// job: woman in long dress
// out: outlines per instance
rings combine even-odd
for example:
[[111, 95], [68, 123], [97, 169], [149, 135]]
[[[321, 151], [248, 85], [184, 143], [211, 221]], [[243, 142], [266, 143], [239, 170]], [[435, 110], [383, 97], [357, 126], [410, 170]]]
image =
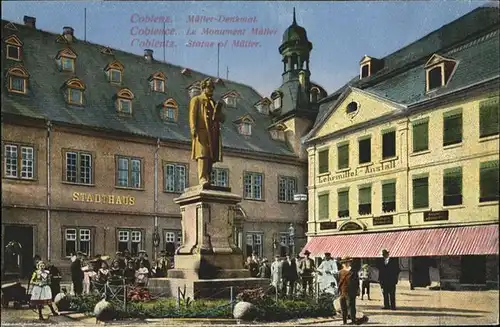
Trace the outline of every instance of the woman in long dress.
[[33, 285], [31, 299], [31, 305], [38, 307], [39, 319], [43, 320], [42, 310], [44, 305], [48, 305], [53, 315], [59, 315], [54, 309], [52, 305], [52, 294], [50, 284], [50, 274], [42, 260], [37, 263], [37, 269], [33, 274], [30, 283]]
[[282, 286], [282, 263], [280, 257], [281, 256], [275, 256], [275, 261], [272, 263], [271, 268], [271, 284], [275, 289], [278, 293]]

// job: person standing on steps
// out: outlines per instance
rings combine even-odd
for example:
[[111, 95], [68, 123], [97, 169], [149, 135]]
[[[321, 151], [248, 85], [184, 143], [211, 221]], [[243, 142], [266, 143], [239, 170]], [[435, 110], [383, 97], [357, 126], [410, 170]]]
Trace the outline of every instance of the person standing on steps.
[[378, 265], [379, 273], [379, 279], [380, 285], [383, 291], [384, 305], [383, 309], [389, 309], [396, 310], [396, 301], [395, 296], [396, 290], [396, 286], [398, 282], [400, 270], [399, 265], [399, 260], [396, 258], [389, 258], [389, 251], [383, 248], [382, 253], [382, 260], [380, 260]]

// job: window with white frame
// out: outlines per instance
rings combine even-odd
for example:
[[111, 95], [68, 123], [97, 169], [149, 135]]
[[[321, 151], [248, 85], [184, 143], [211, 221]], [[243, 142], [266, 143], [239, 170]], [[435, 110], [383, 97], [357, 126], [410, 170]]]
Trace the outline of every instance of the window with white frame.
[[251, 254], [255, 252], [258, 257], [262, 257], [263, 255], [263, 233], [261, 232], [247, 232], [246, 237], [246, 255], [248, 256], [253, 255]]
[[182, 193], [187, 186], [187, 176], [186, 172], [187, 168], [187, 165], [178, 163], [166, 163], [164, 166], [164, 192]]
[[133, 255], [137, 255], [142, 248], [142, 230], [127, 230], [119, 229], [118, 231], [117, 250], [122, 252], [127, 250]]
[[35, 165], [34, 158], [34, 147], [30, 146], [26, 146], [15, 144], [4, 144], [4, 176], [10, 178], [30, 179], [34, 179], [34, 169]]
[[250, 136], [252, 132], [252, 124], [249, 122], [242, 122], [239, 126], [239, 131], [241, 135]]
[[293, 202], [294, 200], [294, 196], [297, 190], [297, 181], [295, 177], [290, 177], [280, 176], [279, 179], [278, 201], [281, 202]]
[[141, 181], [142, 183], [141, 174], [141, 159], [136, 158], [124, 157], [117, 157], [117, 182], [116, 186], [122, 187], [137, 188], [141, 188]]
[[227, 106], [230, 107], [236, 107], [236, 97], [232, 96], [227, 96], [224, 100]]
[[66, 169], [65, 177], [65, 181], [68, 182], [82, 184], [92, 184], [92, 155], [89, 153], [73, 151], [67, 151], [65, 154], [65, 171]]
[[228, 179], [229, 171], [228, 169], [218, 168], [213, 168], [212, 172], [211, 173], [211, 185], [223, 187], [227, 187], [229, 186]]
[[91, 242], [91, 229], [87, 228], [64, 228], [64, 256], [69, 257], [75, 254], [79, 251], [88, 255], [92, 255]]
[[244, 172], [244, 199], [262, 200], [263, 198], [262, 189], [263, 191], [263, 176], [261, 173], [249, 172]]
[[178, 247], [182, 244], [182, 234], [181, 230], [167, 230], [169, 231], [165, 231], [165, 243], [164, 247], [166, 252], [168, 256], [172, 256], [175, 255], [175, 252]]

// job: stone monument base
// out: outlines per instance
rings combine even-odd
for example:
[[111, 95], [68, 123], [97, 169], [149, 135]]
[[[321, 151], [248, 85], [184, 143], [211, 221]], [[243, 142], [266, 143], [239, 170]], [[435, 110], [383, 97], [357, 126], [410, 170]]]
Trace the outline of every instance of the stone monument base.
[[267, 289], [270, 285], [270, 280], [265, 278], [235, 278], [221, 279], [199, 280], [192, 280], [180, 278], [150, 278], [148, 284], [149, 291], [153, 296], [172, 297], [176, 298], [179, 290], [185, 293], [183, 298], [199, 299], [203, 298], [207, 299], [231, 299], [231, 294], [234, 300], [238, 293], [244, 290], [257, 288], [261, 287]]
[[206, 280], [228, 278], [243, 278], [250, 277], [249, 269], [235, 269], [235, 267], [241, 267], [243, 258], [241, 254], [235, 254], [229, 253], [227, 254], [201, 254], [179, 255], [175, 255], [175, 268], [168, 271], [167, 278], [180, 278], [193, 280], [206, 279]]

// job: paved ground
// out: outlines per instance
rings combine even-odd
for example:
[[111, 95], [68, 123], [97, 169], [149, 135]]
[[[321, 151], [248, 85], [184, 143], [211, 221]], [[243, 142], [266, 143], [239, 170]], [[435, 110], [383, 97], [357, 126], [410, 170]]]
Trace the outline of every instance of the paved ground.
[[[372, 301], [358, 299], [358, 311], [364, 312], [369, 318], [367, 325], [415, 326], [420, 325], [499, 325], [499, 291], [443, 291], [423, 289], [410, 290], [407, 282], [402, 281], [398, 286], [396, 300], [398, 307], [396, 311], [382, 310], [382, 295], [378, 284], [371, 284]], [[30, 309], [25, 308], [18, 310], [10, 308], [1, 310], [1, 321], [3, 326], [10, 324], [30, 324], [39, 323], [36, 312]], [[265, 324], [274, 326], [281, 325], [313, 325], [334, 326], [343, 324], [338, 314], [334, 319], [303, 319], [293, 322]], [[63, 324], [80, 325], [95, 324], [95, 319], [86, 317], [82, 315], [74, 315], [72, 319], [64, 316], [54, 317], [50, 316], [45, 322], [51, 324]], [[204, 322], [199, 320], [183, 321], [168, 319], [155, 319], [145, 323], [152, 326], [172, 325], [208, 325], [209, 321]], [[213, 321], [212, 324], [231, 324], [231, 321]], [[46, 318], [50, 312], [47, 307], [44, 312]], [[139, 322], [131, 322], [126, 325], [139, 325]]]

